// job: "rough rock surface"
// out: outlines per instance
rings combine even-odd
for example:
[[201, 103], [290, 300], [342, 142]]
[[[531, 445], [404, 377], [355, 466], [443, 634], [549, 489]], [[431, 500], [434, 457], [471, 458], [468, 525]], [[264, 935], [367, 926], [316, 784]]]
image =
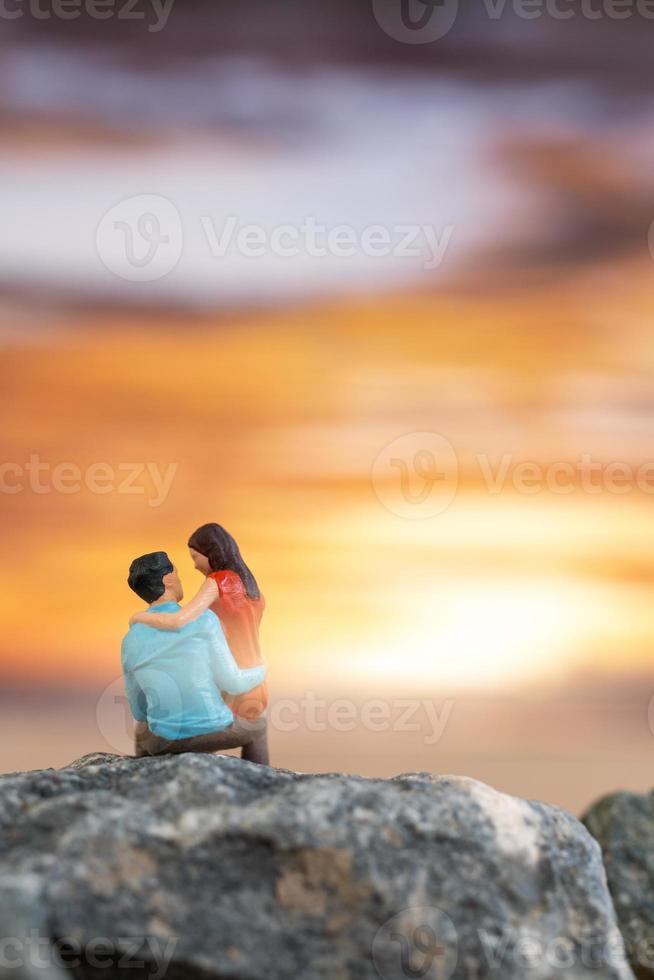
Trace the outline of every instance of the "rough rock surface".
[[[449, 980], [588, 980], [625, 980], [632, 977], [617, 929], [597, 844], [577, 820], [557, 808], [513, 798], [468, 778], [409, 775], [386, 781], [343, 776], [311, 776], [254, 766], [231, 757], [188, 755], [141, 759], [94, 755], [63, 768], [0, 777], [0, 919], [4, 936], [37, 931], [64, 952], [67, 964], [77, 977], [272, 980], [339, 980], [363, 978]], [[1, 909], [9, 907], [21, 922], [8, 926]], [[55, 978], [55, 967], [48, 967], [47, 980]], [[23, 975], [45, 979], [45, 972]]]
[[590, 832], [598, 841], [602, 849], [609, 888], [613, 898], [619, 925], [630, 961], [637, 976], [643, 978], [654, 978], [654, 794], [641, 795], [629, 792], [619, 792], [603, 798], [591, 807], [583, 819]]

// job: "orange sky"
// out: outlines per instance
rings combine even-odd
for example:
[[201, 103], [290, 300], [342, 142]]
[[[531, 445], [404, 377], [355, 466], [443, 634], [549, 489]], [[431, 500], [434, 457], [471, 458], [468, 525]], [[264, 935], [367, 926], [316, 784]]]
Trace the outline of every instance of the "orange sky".
[[[511, 484], [491, 494], [480, 477], [479, 454], [522, 461], [575, 460], [582, 451], [600, 460], [643, 462], [648, 441], [620, 416], [650, 369], [644, 324], [652, 306], [648, 283], [636, 268], [628, 312], [617, 285], [564, 281], [527, 293], [399, 298], [213, 322], [174, 318], [160, 324], [79, 313], [65, 322], [37, 320], [33, 330], [3, 346], [4, 459], [22, 466], [33, 453], [49, 464], [72, 463], [84, 474], [97, 462], [115, 467], [114, 489], [107, 493], [3, 493], [1, 519], [7, 559], [0, 573], [5, 677], [97, 686], [117, 675], [119, 643], [128, 615], [138, 604], [125, 585], [126, 569], [135, 555], [164, 547], [181, 569], [189, 596], [200, 583], [184, 550], [186, 537], [201, 522], [218, 519], [235, 533], [269, 600], [264, 639], [278, 687], [386, 688], [419, 676], [444, 688], [477, 682], [490, 686], [556, 676], [588, 664], [610, 671], [638, 670], [647, 665], [654, 628], [650, 594], [654, 537], [648, 493], [519, 493]], [[410, 432], [445, 435], [458, 454], [459, 490], [444, 513], [416, 520], [395, 511], [397, 471], [373, 469], [385, 446]], [[162, 473], [175, 466], [170, 492], [160, 503], [148, 472], [135, 481], [144, 493], [117, 492], [130, 464], [149, 464]]]

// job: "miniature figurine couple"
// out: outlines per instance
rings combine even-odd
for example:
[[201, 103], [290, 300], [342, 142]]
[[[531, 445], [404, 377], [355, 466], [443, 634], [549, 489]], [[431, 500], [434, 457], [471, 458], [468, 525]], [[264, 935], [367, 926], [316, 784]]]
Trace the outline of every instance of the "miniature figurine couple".
[[150, 607], [132, 616], [129, 630], [122, 643], [122, 663], [129, 706], [137, 723], [135, 738], [136, 757], [185, 752], [212, 752], [241, 747], [243, 760], [269, 765], [266, 715], [267, 697], [266, 674], [259, 648], [259, 627], [265, 603], [253, 574], [244, 562], [234, 538], [217, 523], [201, 526], [187, 542], [196, 569], [207, 577], [197, 595], [182, 607], [183, 589], [176, 569], [165, 552], [156, 552], [136, 558], [130, 566], [128, 585]]

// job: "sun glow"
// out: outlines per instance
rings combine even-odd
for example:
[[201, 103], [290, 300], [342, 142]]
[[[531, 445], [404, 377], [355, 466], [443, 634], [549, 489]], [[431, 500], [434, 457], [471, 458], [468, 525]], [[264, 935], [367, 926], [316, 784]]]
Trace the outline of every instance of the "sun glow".
[[404, 616], [393, 636], [378, 637], [378, 645], [358, 653], [354, 671], [362, 677], [378, 677], [387, 681], [414, 684], [421, 678], [425, 681], [473, 687], [517, 683], [556, 675], [563, 666], [572, 666], [576, 657], [580, 660], [594, 634], [609, 626], [610, 613], [602, 615], [603, 603], [599, 591], [575, 580], [556, 583], [540, 580], [526, 582], [510, 579], [492, 583], [466, 580], [453, 583], [435, 594], [416, 596], [410, 616]]

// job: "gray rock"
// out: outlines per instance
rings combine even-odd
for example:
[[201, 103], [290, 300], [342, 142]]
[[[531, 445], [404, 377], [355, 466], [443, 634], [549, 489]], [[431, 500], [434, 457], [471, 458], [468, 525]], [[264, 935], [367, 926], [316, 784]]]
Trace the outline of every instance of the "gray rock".
[[44, 935], [67, 946], [75, 977], [270, 980], [357, 980], [361, 978], [449, 980], [574, 980], [631, 978], [606, 884], [599, 847], [579, 822], [560, 809], [507, 796], [471, 779], [417, 774], [386, 781], [336, 775], [312, 776], [254, 766], [229, 756], [187, 755], [141, 759], [91, 755], [65, 769], [29, 772], [0, 778], [0, 872], [40, 910]]
[[583, 818], [585, 825], [601, 846], [609, 888], [612, 895], [619, 925], [630, 961], [638, 978], [654, 978], [654, 794], [642, 795], [629, 792], [619, 792], [603, 798], [591, 807]]
[[0, 876], [0, 979], [5, 980], [66, 980], [67, 975], [61, 967], [61, 961], [48, 936], [40, 906], [41, 885], [37, 876], [25, 874], [11, 878]]

